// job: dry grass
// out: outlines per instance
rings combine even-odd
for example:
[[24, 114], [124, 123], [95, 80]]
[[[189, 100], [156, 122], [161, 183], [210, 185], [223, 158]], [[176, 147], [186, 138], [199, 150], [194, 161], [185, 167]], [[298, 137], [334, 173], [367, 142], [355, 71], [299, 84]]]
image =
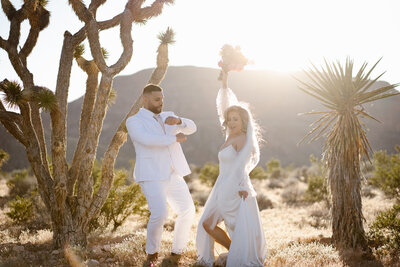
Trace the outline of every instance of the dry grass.
[[[68, 261], [75, 260], [74, 266], [142, 266], [145, 259], [146, 221], [136, 215], [129, 217], [125, 223], [114, 232], [107, 231], [90, 234], [88, 247], [84, 249], [77, 247], [70, 249], [68, 259], [64, 258], [62, 251], [51, 251], [51, 244], [52, 234], [50, 230], [42, 230], [34, 232], [19, 229], [11, 223], [5, 214], [7, 207], [5, 206], [0, 212], [0, 262], [0, 266], [18, 266], [22, 265], [33, 266], [69, 266]], [[338, 252], [330, 244], [331, 231], [329, 217], [329, 212], [324, 203], [316, 203], [312, 205], [287, 205], [282, 200], [282, 192], [287, 188], [295, 184], [294, 179], [282, 181], [283, 188], [269, 188], [269, 180], [254, 180], [254, 186], [259, 194], [266, 196], [273, 204], [273, 208], [260, 211], [268, 247], [268, 256], [264, 266], [346, 266], [341, 259]], [[369, 223], [376, 217], [377, 212], [391, 207], [392, 201], [385, 198], [381, 192], [374, 191], [376, 196], [372, 198], [363, 197], [363, 211], [367, 222], [365, 226], [367, 231]], [[204, 208], [199, 206], [192, 228], [187, 251], [182, 261], [182, 266], [191, 266], [195, 263], [196, 255], [195, 240], [197, 224]], [[170, 211], [169, 224], [164, 230], [162, 238], [162, 249], [157, 266], [161, 266], [162, 260], [169, 255], [172, 244], [174, 214]], [[194, 179], [189, 182], [189, 186], [194, 199], [199, 200], [209, 193], [210, 188], [206, 187]], [[7, 193], [4, 188], [4, 180], [0, 180], [0, 197], [5, 197]], [[216, 255], [227, 252], [223, 247], [216, 245]], [[303, 183], [299, 181], [296, 186], [304, 187]], [[18, 251], [22, 246], [24, 251]]]

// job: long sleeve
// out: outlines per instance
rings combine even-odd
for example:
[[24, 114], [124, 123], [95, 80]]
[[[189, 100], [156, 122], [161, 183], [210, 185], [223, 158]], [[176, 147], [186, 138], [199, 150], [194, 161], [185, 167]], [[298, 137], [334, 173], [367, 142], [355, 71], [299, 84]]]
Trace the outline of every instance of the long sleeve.
[[159, 146], [167, 146], [175, 142], [176, 142], [176, 136], [171, 135], [167, 135], [157, 134], [151, 133], [145, 130], [140, 121], [136, 120], [136, 119], [131, 117], [127, 119], [126, 124], [127, 129], [130, 137], [131, 137], [132, 141], [133, 142], [137, 142], [142, 144], [146, 146], [156, 147]]
[[[179, 125], [175, 125], [169, 126], [171, 130], [167, 132], [171, 135], [175, 135], [179, 133], [182, 133], [186, 135], [190, 135], [196, 132], [197, 131], [197, 127], [195, 123], [191, 120], [186, 118], [179, 117], [181, 120], [183, 122]], [[178, 118], [178, 117], [178, 116], [173, 113], [170, 115]]]
[[239, 102], [236, 96], [233, 91], [229, 88], [220, 88], [218, 92], [216, 100], [217, 110], [219, 118], [221, 125], [223, 124], [224, 120], [224, 113], [227, 108], [234, 105], [238, 105], [240, 103]]
[[182, 122], [182, 125], [177, 125], [180, 132], [186, 135], [190, 135], [197, 131], [197, 127], [195, 123], [192, 120], [184, 118], [181, 118]]

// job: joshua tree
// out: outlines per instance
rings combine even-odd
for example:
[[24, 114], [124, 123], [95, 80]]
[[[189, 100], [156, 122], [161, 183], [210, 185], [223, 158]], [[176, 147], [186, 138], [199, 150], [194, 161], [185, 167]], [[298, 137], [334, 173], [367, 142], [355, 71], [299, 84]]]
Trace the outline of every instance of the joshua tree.
[[360, 119], [364, 117], [376, 120], [364, 110], [363, 104], [398, 94], [394, 89], [398, 85], [390, 85], [377, 89], [371, 90], [371, 87], [383, 74], [370, 81], [370, 74], [379, 61], [366, 73], [367, 62], [363, 64], [357, 74], [353, 78], [353, 60], [347, 59], [344, 67], [339, 63], [329, 63], [325, 61], [325, 67], [320, 70], [315, 66], [305, 73], [309, 80], [305, 81], [298, 80], [301, 84], [300, 89], [306, 93], [318, 99], [329, 110], [322, 112], [310, 112], [306, 114], [320, 114], [320, 118], [312, 124], [313, 128], [301, 141], [310, 135], [314, 135], [310, 142], [324, 135], [326, 138], [323, 149], [323, 159], [328, 170], [328, 178], [332, 199], [332, 220], [333, 242], [339, 249], [360, 249], [367, 252], [369, 251], [363, 226], [364, 217], [363, 217], [360, 191], [361, 183], [360, 161], [369, 157], [371, 148], [366, 135], [365, 126]]
[[[5, 95], [4, 100], [8, 105], [17, 107], [21, 113], [8, 111], [0, 100], [0, 120], [4, 127], [21, 143], [25, 146], [29, 162], [37, 179], [39, 192], [51, 217], [53, 233], [53, 243], [56, 248], [69, 244], [77, 244], [86, 245], [87, 239], [88, 224], [93, 217], [97, 215], [105, 201], [112, 184], [115, 160], [121, 146], [126, 141], [127, 133], [124, 126], [126, 118], [134, 114], [142, 104], [140, 97], [122, 122], [103, 157], [101, 183], [98, 191], [94, 195], [91, 174], [96, 155], [100, 135], [112, 92], [113, 78], [126, 67], [131, 58], [133, 50], [131, 33], [132, 23], [142, 23], [151, 18], [160, 15], [165, 4], [171, 4], [174, 0], [156, 0], [149, 6], [144, 6], [144, 0], [128, 0], [123, 12], [106, 21], [96, 21], [96, 11], [107, 0], [92, 0], [87, 8], [81, 0], [68, 0], [78, 18], [85, 24], [75, 35], [65, 31], [59, 66], [55, 93], [44, 87], [35, 85], [33, 75], [28, 68], [27, 58], [35, 46], [40, 33], [49, 23], [50, 13], [45, 9], [47, 0], [26, 0], [19, 10], [15, 9], [9, 0], [1, 0], [2, 8], [10, 22], [10, 33], [7, 41], [0, 37], [0, 47], [7, 52], [11, 63], [22, 82], [22, 87], [18, 83], [5, 80], [0, 83], [0, 89]], [[88, 74], [86, 91], [81, 113], [79, 144], [75, 151], [72, 163], [68, 165], [66, 157], [66, 139], [67, 101], [71, 69], [74, 56], [80, 67]], [[110, 66], [106, 64], [105, 58], [108, 53], [100, 47], [99, 32], [119, 25], [123, 51], [116, 63]], [[168, 30], [159, 36], [161, 43], [158, 50], [157, 66], [148, 82], [159, 84], [164, 77], [168, 64], [168, 44], [173, 43], [173, 30]], [[51, 119], [51, 156], [53, 168], [49, 168], [46, 145], [41, 118], [41, 110], [49, 111]], [[21, 23], [26, 19], [30, 20], [30, 30], [26, 42], [19, 48]], [[83, 46], [79, 45], [87, 38], [93, 60], [88, 61], [83, 58]], [[99, 74], [101, 83], [97, 83]]]

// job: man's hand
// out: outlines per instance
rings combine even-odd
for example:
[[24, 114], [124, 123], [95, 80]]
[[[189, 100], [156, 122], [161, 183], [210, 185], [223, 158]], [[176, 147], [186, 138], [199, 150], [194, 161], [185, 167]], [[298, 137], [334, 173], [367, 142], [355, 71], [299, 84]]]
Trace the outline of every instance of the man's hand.
[[176, 141], [180, 143], [182, 143], [186, 141], [187, 140], [186, 136], [182, 133], [178, 133], [176, 136]]
[[243, 197], [241, 198], [246, 199], [248, 195], [248, 192], [246, 191], [239, 191], [238, 193], [240, 197]]
[[170, 116], [166, 118], [165, 123], [165, 124], [170, 125], [178, 125], [182, 123], [182, 120], [180, 118], [172, 117], [174, 116]]

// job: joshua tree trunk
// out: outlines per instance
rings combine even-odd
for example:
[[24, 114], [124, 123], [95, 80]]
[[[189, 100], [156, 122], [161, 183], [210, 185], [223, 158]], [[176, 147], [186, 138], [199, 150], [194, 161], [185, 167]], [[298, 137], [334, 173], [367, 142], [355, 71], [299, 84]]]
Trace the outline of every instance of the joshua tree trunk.
[[[39, 192], [52, 220], [53, 242], [55, 247], [79, 244], [85, 246], [87, 241], [88, 224], [92, 218], [98, 214], [107, 197], [113, 180], [115, 159], [121, 146], [126, 140], [125, 117], [111, 142], [102, 162], [102, 175], [99, 190], [93, 193], [92, 170], [96, 155], [100, 135], [109, 103], [114, 77], [127, 66], [133, 54], [132, 23], [141, 22], [161, 14], [164, 5], [173, 2], [173, 0], [156, 0], [149, 6], [143, 7], [145, 0], [128, 0], [123, 12], [108, 20], [100, 22], [96, 20], [96, 11], [107, 0], [92, 0], [88, 8], [79, 0], [68, 0], [76, 15], [85, 25], [75, 35], [65, 31], [55, 93], [44, 87], [36, 86], [33, 81], [33, 75], [28, 69], [26, 62], [37, 41], [40, 31], [48, 26], [50, 14], [45, 8], [45, 1], [33, 0], [26, 0], [20, 9], [16, 10], [9, 0], [1, 0], [2, 8], [10, 22], [10, 33], [8, 41], [0, 38], [0, 47], [8, 53], [10, 61], [23, 83], [23, 89], [17, 83], [6, 80], [0, 83], [0, 90], [5, 93], [5, 102], [19, 108], [20, 113], [8, 111], [0, 100], [0, 122], [15, 138], [25, 146], [29, 162], [37, 179]], [[70, 75], [74, 56], [81, 68], [88, 76], [85, 96], [81, 114], [79, 142], [70, 168], [66, 159], [66, 147], [67, 103]], [[99, 32], [120, 25], [120, 35], [123, 51], [116, 63], [110, 66], [105, 63], [106, 56], [99, 42]], [[173, 32], [167, 28], [167, 32], [159, 36], [161, 43], [158, 51], [157, 66], [150, 79], [152, 83], [160, 84], [164, 76], [168, 65], [168, 44], [173, 43]], [[50, 111], [51, 123], [51, 143], [52, 171], [47, 160], [47, 151], [41, 118], [40, 109]], [[22, 48], [18, 53], [21, 23], [28, 18], [31, 27], [29, 35]], [[83, 52], [79, 44], [88, 38], [92, 60], [88, 61], [82, 57]], [[141, 105], [140, 97], [126, 117], [133, 115]], [[100, 75], [100, 83], [97, 82]]]

